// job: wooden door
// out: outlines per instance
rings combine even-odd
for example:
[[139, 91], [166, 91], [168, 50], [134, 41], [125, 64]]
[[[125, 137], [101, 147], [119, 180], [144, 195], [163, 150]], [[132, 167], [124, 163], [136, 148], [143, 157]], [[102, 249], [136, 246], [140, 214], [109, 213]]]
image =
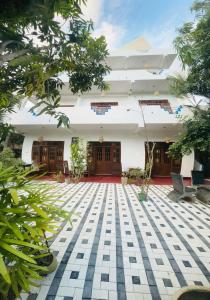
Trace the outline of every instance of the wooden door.
[[118, 142], [103, 142], [105, 143], [94, 142], [90, 143], [91, 147], [92, 159], [90, 158], [89, 157], [90, 163], [88, 167], [90, 175], [120, 175], [121, 173], [121, 154], [120, 143]]
[[110, 145], [104, 145], [102, 144], [95, 147], [95, 170], [96, 175], [111, 175], [112, 173], [112, 149]]
[[50, 171], [49, 170], [48, 161], [48, 146], [46, 145], [42, 146], [40, 146], [40, 158], [39, 162], [42, 166], [43, 165], [45, 173], [46, 172]]
[[[179, 173], [181, 168], [181, 160], [173, 160], [169, 157], [168, 152], [168, 148], [169, 150], [170, 143], [160, 142], [156, 142], [156, 144], [154, 150], [152, 176], [161, 176], [165, 177], [170, 176], [171, 171], [172, 172]], [[146, 155], [146, 162], [147, 160], [147, 153]]]
[[49, 146], [48, 149], [48, 172], [55, 172], [56, 170], [56, 147], [54, 146]]
[[37, 163], [44, 165], [44, 171], [52, 173], [60, 171], [64, 172], [63, 163], [63, 156], [64, 142], [48, 141], [38, 142], [34, 141], [32, 149], [32, 160], [36, 162]]

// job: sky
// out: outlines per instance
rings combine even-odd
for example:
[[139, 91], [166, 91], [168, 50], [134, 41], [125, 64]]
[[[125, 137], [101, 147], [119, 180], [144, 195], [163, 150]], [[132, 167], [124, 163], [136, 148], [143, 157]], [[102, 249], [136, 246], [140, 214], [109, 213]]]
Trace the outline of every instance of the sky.
[[194, 21], [194, 16], [190, 10], [193, 0], [87, 0], [87, 5], [83, 7], [83, 13], [86, 19], [92, 18], [94, 25], [94, 36], [104, 35], [106, 38], [109, 50], [114, 50], [118, 48], [140, 36], [144, 36], [149, 42], [153, 48], [172, 48], [172, 42], [177, 34], [176, 29], [182, 26], [183, 23], [189, 21]]

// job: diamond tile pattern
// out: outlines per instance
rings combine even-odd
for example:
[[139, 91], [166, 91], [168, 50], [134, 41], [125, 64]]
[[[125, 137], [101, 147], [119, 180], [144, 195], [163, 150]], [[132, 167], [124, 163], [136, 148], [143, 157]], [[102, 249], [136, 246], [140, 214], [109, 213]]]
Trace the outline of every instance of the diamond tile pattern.
[[73, 224], [73, 228], [69, 227], [69, 223], [61, 223], [59, 235], [50, 237], [51, 250], [57, 253], [58, 266], [57, 270], [43, 279], [40, 286], [32, 289], [30, 294], [22, 293], [22, 299], [33, 299], [42, 300], [53, 299], [57, 300], [112, 299], [129, 300], [134, 299], [151, 300], [169, 300], [182, 286], [193, 285], [201, 286], [210, 285], [210, 237], [209, 233], [210, 225], [210, 208], [198, 202], [190, 203], [182, 201], [178, 203], [172, 202], [166, 195], [172, 190], [172, 186], [150, 186], [149, 201], [139, 203], [137, 196], [140, 187], [132, 185], [97, 183], [61, 184], [50, 182], [52, 194], [57, 194], [60, 201], [56, 204], [70, 212], [74, 210], [78, 215]]

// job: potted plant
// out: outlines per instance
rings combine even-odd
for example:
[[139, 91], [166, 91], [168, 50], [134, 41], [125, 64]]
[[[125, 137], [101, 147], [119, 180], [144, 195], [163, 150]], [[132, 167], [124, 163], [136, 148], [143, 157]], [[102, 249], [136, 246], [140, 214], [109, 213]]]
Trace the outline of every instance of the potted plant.
[[139, 201], [146, 201], [148, 197], [149, 188], [151, 181], [151, 176], [153, 164], [153, 156], [155, 145], [154, 141], [153, 143], [146, 142], [146, 148], [148, 159], [144, 170], [142, 174], [142, 182], [140, 188], [140, 192], [138, 193]]
[[69, 175], [68, 174], [65, 178], [65, 182], [66, 184], [70, 184], [71, 183], [71, 179]]
[[127, 185], [128, 181], [128, 173], [124, 171], [125, 172], [122, 172], [121, 180], [121, 184], [123, 185]]
[[178, 290], [172, 298], [172, 300], [206, 300], [210, 299], [210, 290], [209, 286], [186, 286], [188, 287], [184, 287]]
[[143, 172], [144, 171], [140, 168], [130, 168], [128, 173], [128, 177], [132, 180], [133, 180], [133, 183], [138, 184], [140, 184], [142, 180]]
[[31, 285], [36, 285], [36, 280], [42, 279], [41, 275], [48, 273], [56, 268], [56, 261], [49, 248], [47, 234], [52, 234], [57, 233], [58, 228], [56, 220], [71, 219], [71, 214], [55, 205], [56, 195], [49, 194], [50, 187], [42, 183], [36, 185], [32, 184], [29, 175], [30, 171], [21, 169], [14, 166], [7, 168], [3, 168], [1, 162], [0, 165], [0, 250], [0, 300], [13, 299], [19, 296], [21, 289], [29, 293]]
[[87, 163], [87, 155], [86, 150], [84, 146], [83, 142], [79, 137], [75, 142], [71, 144], [71, 168], [72, 178], [74, 183], [78, 183], [82, 177], [86, 169]]
[[56, 181], [59, 183], [63, 183], [65, 178], [62, 172], [60, 170], [55, 176]]

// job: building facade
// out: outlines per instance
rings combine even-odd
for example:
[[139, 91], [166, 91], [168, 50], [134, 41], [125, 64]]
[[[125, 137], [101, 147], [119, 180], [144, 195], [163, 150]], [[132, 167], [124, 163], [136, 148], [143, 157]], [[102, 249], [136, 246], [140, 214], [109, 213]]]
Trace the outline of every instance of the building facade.
[[109, 56], [106, 62], [111, 68], [111, 72], [105, 78], [110, 88], [108, 92], [101, 92], [93, 87], [91, 92], [81, 95], [73, 95], [66, 84], [62, 91], [61, 105], [58, 111], [64, 112], [70, 119], [70, 129], [64, 128], [56, 128], [57, 122], [54, 118], [46, 115], [36, 116], [36, 111], [34, 114], [27, 112], [32, 105], [31, 101], [25, 101], [20, 110], [8, 116], [8, 120], [14, 125], [19, 132], [23, 133], [25, 137], [22, 150], [22, 159], [27, 163], [35, 161], [46, 164], [48, 172], [55, 172], [64, 160], [70, 163], [70, 145], [78, 136], [88, 145], [90, 152], [89, 175], [119, 175], [130, 168], [144, 168], [147, 157], [145, 149], [147, 137], [150, 143], [155, 142], [153, 176], [169, 176], [171, 171], [181, 172], [185, 177], [189, 177], [193, 167], [194, 159], [193, 154], [185, 157], [181, 160], [172, 160], [167, 156], [168, 147], [176, 138], [183, 128], [179, 116], [190, 113], [183, 107], [183, 100], [177, 98], [170, 94], [170, 77], [176, 70], [177, 55], [172, 51], [152, 50], [144, 39], [140, 38]]

